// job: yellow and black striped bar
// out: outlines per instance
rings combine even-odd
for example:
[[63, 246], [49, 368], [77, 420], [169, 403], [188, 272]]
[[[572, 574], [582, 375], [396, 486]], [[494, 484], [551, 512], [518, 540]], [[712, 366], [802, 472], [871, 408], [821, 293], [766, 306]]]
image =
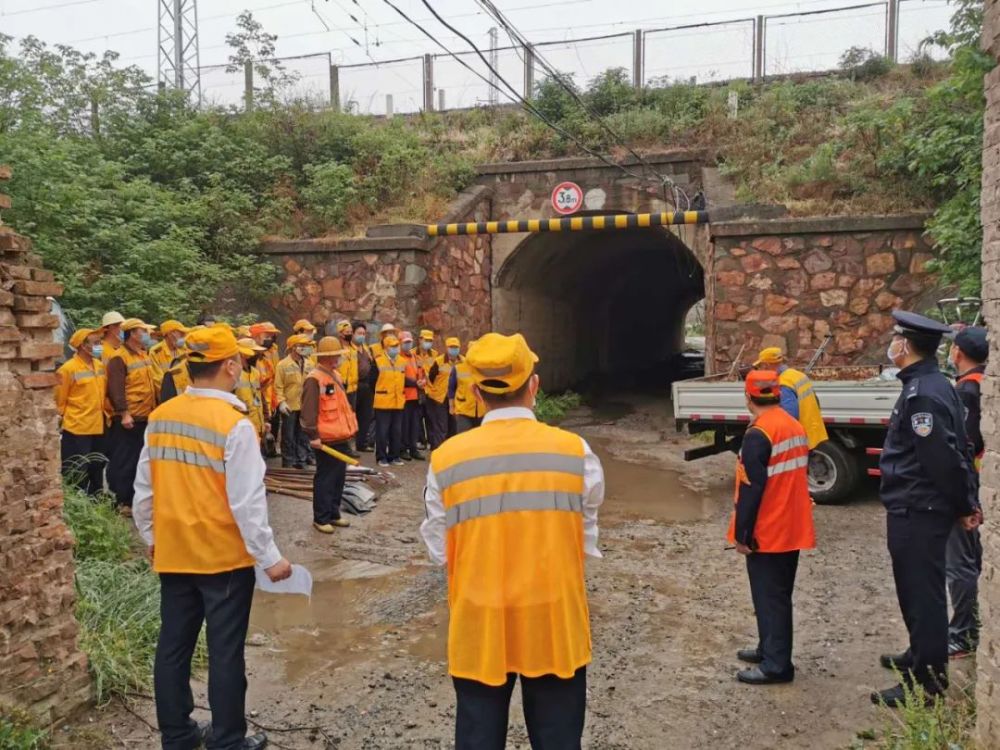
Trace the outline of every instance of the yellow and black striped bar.
[[432, 224], [426, 226], [429, 237], [509, 233], [526, 233], [643, 228], [656, 226], [705, 224], [709, 222], [708, 211], [658, 212], [657, 213], [625, 214], [500, 221]]

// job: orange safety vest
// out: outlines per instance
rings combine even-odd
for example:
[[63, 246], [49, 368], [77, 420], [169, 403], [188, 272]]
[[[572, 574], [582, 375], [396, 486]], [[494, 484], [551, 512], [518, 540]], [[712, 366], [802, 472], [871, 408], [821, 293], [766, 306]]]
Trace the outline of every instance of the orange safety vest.
[[583, 501], [584, 483], [584, 444], [580, 436], [528, 419], [494, 421], [448, 440], [432, 454], [431, 464], [446, 511], [446, 550], [450, 615], [448, 649], [450, 675], [496, 686], [504, 684], [510, 672], [532, 677], [550, 674], [566, 679], [591, 660], [589, 615], [584, 577]]
[[[756, 552], [775, 553], [814, 548], [816, 540], [808, 484], [808, 441], [805, 430], [797, 420], [782, 409], [775, 408], [762, 413], [751, 426], [764, 433], [771, 445], [771, 454], [767, 471], [767, 480], [754, 529], [754, 538], [757, 544]], [[749, 483], [742, 461], [738, 459], [736, 475], [736, 490], [734, 502], [738, 502], [739, 485]], [[735, 543], [735, 511], [730, 522], [728, 537], [730, 543]]]
[[111, 359], [120, 358], [124, 362], [126, 370], [125, 389], [125, 396], [127, 408], [132, 417], [136, 419], [146, 419], [156, 407], [157, 401], [157, 390], [155, 382], [153, 364], [147, 353], [134, 353], [124, 345], [112, 355]]
[[246, 416], [231, 404], [218, 398], [190, 395], [185, 393], [170, 400], [152, 413], [146, 433], [153, 493], [154, 571], [161, 573], [212, 574], [253, 566], [254, 558], [250, 555], [231, 511], [226, 488], [225, 446], [230, 432]]
[[[408, 354], [404, 352], [399, 355], [406, 362], [405, 373], [405, 378], [415, 381], [420, 377], [420, 367], [417, 358], [414, 353]], [[405, 401], [412, 401], [418, 400], [419, 396], [419, 389], [415, 386], [404, 386]]]
[[[455, 366], [445, 354], [436, 358], [435, 363], [438, 368], [437, 378], [433, 381], [429, 381], [426, 390], [427, 396], [437, 403], [442, 404], [446, 402], [448, 393], [449, 383], [451, 372]], [[459, 363], [464, 361], [460, 356]], [[427, 371], [429, 378], [430, 367]]]
[[473, 378], [471, 368], [463, 359], [456, 367], [457, 383], [455, 397], [455, 414], [471, 418], [481, 418], [485, 412], [484, 406], [478, 400], [472, 390]]
[[[984, 379], [984, 373], [978, 372], [973, 372], [962, 377], [957, 380], [956, 385], [966, 382], [974, 382], [980, 385], [981, 388]], [[982, 460], [985, 454], [985, 447], [984, 450], [974, 456], [974, 468], [977, 473], [981, 471]]]
[[354, 412], [351, 408], [339, 374], [335, 376], [324, 368], [318, 366], [306, 377], [316, 380], [319, 385], [317, 428], [320, 440], [324, 442], [338, 443], [348, 440], [358, 432], [358, 423]]
[[376, 356], [375, 364], [379, 371], [375, 389], [373, 405], [375, 409], [388, 410], [402, 410], [405, 405], [404, 381], [407, 365], [401, 354], [392, 362], [386, 354]]

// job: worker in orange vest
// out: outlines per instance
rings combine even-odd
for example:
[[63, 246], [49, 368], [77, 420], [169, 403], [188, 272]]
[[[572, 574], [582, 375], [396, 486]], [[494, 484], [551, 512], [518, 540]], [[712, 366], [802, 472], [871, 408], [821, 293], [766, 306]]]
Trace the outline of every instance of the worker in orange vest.
[[[979, 638], [978, 581], [982, 571], [983, 551], [978, 527], [968, 530], [957, 521], [950, 533], [946, 549], [946, 576], [953, 612], [949, 627], [949, 658], [956, 659], [970, 655], [977, 650]], [[984, 441], [981, 429], [981, 392], [989, 349], [986, 329], [979, 327], [966, 327], [957, 333], [950, 351], [950, 359], [958, 374], [956, 389], [964, 407], [966, 434], [975, 472], [976, 496], [978, 501], [978, 475], [984, 450]], [[981, 505], [977, 513], [982, 523]]]
[[815, 534], [807, 476], [809, 442], [803, 425], [782, 408], [780, 375], [772, 371], [756, 370], [748, 374], [745, 384], [747, 406], [753, 416], [752, 424], [744, 436], [736, 471], [735, 510], [730, 523], [728, 539], [745, 558], [757, 623], [759, 639], [756, 647], [738, 651], [738, 659], [758, 666], [738, 671], [738, 681], [756, 685], [792, 682], [795, 670], [792, 662], [793, 628], [792, 597], [800, 550], [815, 548]]
[[404, 391], [405, 401], [403, 418], [401, 459], [408, 461], [415, 460], [423, 461], [425, 458], [418, 448], [420, 431], [421, 411], [419, 400], [420, 393], [426, 384], [426, 377], [417, 357], [413, 333], [406, 331], [400, 335], [401, 349], [400, 356], [405, 364], [405, 384]]
[[319, 341], [316, 352], [317, 366], [305, 377], [300, 418], [301, 428], [315, 451], [317, 466], [313, 484], [313, 527], [321, 533], [333, 533], [336, 527], [347, 527], [351, 524], [341, 516], [341, 503], [346, 477], [346, 463], [321, 450], [324, 445], [343, 453], [350, 451], [350, 441], [357, 432], [358, 426], [356, 417], [350, 405], [339, 370], [342, 358], [350, 352], [336, 337], [324, 337]]
[[[155, 410], [150, 417], [135, 482], [134, 521], [151, 554], [153, 568], [159, 575], [162, 620], [154, 665], [154, 683], [158, 724], [164, 748], [235, 748], [261, 750], [268, 744], [264, 733], [246, 737], [246, 681], [244, 652], [256, 576], [255, 565], [273, 582], [289, 578], [293, 569], [277, 548], [269, 521], [264, 477], [266, 468], [259, 449], [257, 431], [246, 417], [245, 404], [232, 393], [242, 373], [241, 355], [253, 354], [240, 348], [231, 330], [214, 326], [188, 334], [188, 366], [192, 386]], [[207, 630], [211, 724], [192, 721], [191, 660], [204, 622]]]
[[533, 749], [580, 749], [586, 709], [586, 665], [592, 660], [589, 615], [584, 576], [585, 555], [599, 557], [597, 511], [603, 499], [604, 479], [601, 463], [581, 436], [538, 422], [532, 411], [540, 380], [534, 371], [538, 360], [520, 333], [509, 337], [490, 332], [470, 347], [466, 360], [474, 378], [473, 392], [486, 411], [481, 427], [451, 438], [433, 452], [425, 492], [426, 519], [420, 528], [433, 562], [447, 565], [449, 608], [448, 662], [457, 697], [456, 750], [503, 750], [506, 744], [509, 704], [515, 682], [520, 677], [527, 730]]

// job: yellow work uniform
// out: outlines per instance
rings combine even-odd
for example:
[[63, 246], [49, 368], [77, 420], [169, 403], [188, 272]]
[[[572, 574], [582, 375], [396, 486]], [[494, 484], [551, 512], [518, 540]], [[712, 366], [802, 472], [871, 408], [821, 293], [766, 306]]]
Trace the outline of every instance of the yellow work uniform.
[[[437, 357], [434, 363], [437, 365], [437, 376], [433, 381], [429, 380], [426, 389], [427, 396], [437, 403], [443, 404], [447, 401], [449, 382], [454, 365], [446, 355], [442, 355]], [[430, 377], [430, 373], [433, 366], [427, 368], [428, 378]], [[465, 361], [460, 356], [458, 363]]]
[[[439, 354], [436, 350], [432, 349], [426, 352], [421, 350], [416, 352], [416, 359], [419, 366], [422, 370], [425, 376], [429, 375], [431, 368], [439, 356]], [[431, 385], [429, 381], [424, 385], [424, 392], [429, 393]]]
[[302, 398], [302, 391], [304, 380], [313, 367], [308, 360], [304, 360], [301, 366], [291, 356], [287, 356], [278, 363], [275, 376], [275, 390], [278, 403], [285, 402], [290, 410], [296, 412], [301, 410]]
[[255, 561], [248, 551], [229, 505], [225, 469], [225, 448], [228, 435], [245, 415], [232, 405], [220, 399], [182, 394], [156, 409], [151, 416], [146, 434], [152, 489], [152, 514], [156, 540], [153, 563], [154, 570], [161, 573], [214, 574], [253, 566]]
[[471, 389], [474, 383], [471, 368], [464, 360], [455, 366], [457, 380], [456, 386], [454, 410], [456, 415], [472, 418], [480, 418], [485, 414], [485, 409]]
[[401, 355], [393, 361], [383, 354], [376, 357], [375, 364], [379, 371], [374, 394], [374, 408], [382, 410], [403, 410], [405, 406], [405, 375], [408, 361]]
[[146, 419], [155, 408], [157, 404], [157, 397], [152, 364], [146, 352], [134, 353], [124, 345], [113, 355], [112, 360], [121, 359], [125, 366], [126, 373], [125, 384], [125, 398], [128, 413], [135, 419]]
[[249, 370], [243, 369], [234, 393], [247, 407], [247, 416], [257, 432], [259, 438], [263, 439], [264, 433], [265, 417], [262, 394], [260, 384], [260, 372], [255, 366]]
[[432, 471], [446, 512], [446, 552], [450, 616], [448, 646], [449, 674], [493, 686], [504, 685], [512, 672], [531, 678], [550, 674], [567, 680], [591, 660], [591, 641], [584, 571], [583, 495], [584, 491], [584, 442], [576, 435], [529, 419], [508, 419], [485, 423], [481, 428], [452, 437], [432, 454]]
[[101, 340], [102, 348], [101, 361], [106, 366], [109, 360], [123, 347], [123, 344], [120, 339], [109, 343], [107, 340]]
[[156, 392], [160, 393], [165, 375], [169, 371], [173, 364], [181, 353], [177, 350], [171, 349], [165, 341], [161, 341], [150, 348], [148, 355], [153, 365], [154, 384], [156, 388]]
[[183, 393], [191, 383], [189, 372], [187, 366], [187, 359], [186, 355], [181, 355], [173, 360], [167, 372], [172, 376], [176, 394], [179, 395]]
[[352, 343], [342, 344], [346, 348], [346, 353], [341, 356], [341, 360], [339, 371], [343, 384], [345, 392], [349, 394], [356, 392], [358, 388], [359, 374], [358, 351]]
[[828, 439], [828, 434], [823, 420], [819, 402], [813, 390], [813, 383], [806, 374], [791, 368], [787, 368], [779, 373], [779, 382], [782, 387], [791, 388], [797, 395], [799, 412], [798, 420], [802, 425], [806, 432], [810, 450]]
[[106, 378], [103, 364], [95, 360], [88, 364], [77, 354], [65, 362], [57, 372], [60, 380], [56, 390], [56, 400], [58, 412], [62, 418], [62, 426], [64, 430], [75, 435], [102, 435], [105, 429], [105, 415], [104, 404], [106, 396]]

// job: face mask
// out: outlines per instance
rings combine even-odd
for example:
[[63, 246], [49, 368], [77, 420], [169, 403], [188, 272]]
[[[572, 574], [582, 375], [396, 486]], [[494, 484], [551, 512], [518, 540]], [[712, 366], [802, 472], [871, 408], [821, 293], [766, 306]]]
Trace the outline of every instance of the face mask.
[[175, 346], [178, 348], [182, 348], [185, 347], [186, 343], [186, 338], [182, 337], [175, 342]]
[[449, 347], [448, 352], [449, 356], [453, 358], [457, 358], [460, 353], [460, 349], [456, 347]]
[[141, 345], [146, 349], [150, 349], [153, 344], [153, 341], [151, 336], [147, 333], [143, 333], [140, 338]]
[[120, 340], [124, 343], [127, 339], [128, 333], [124, 331], [120, 331], [119, 336]]
[[354, 336], [354, 343], [359, 345], [363, 345], [366, 340], [366, 336], [363, 334], [359, 334]]
[[252, 366], [256, 365], [259, 359], [259, 355], [255, 355], [251, 357], [250, 357], [248, 361], [249, 365]]
[[421, 348], [425, 351], [430, 351], [432, 347], [433, 343], [433, 342], [426, 341], [422, 341], [421, 344]]
[[412, 342], [404, 342], [402, 345], [402, 350], [407, 353], [413, 350], [413, 346]]
[[902, 341], [902, 349], [898, 351], [896, 349], [896, 342], [894, 341], [890, 343], [886, 353], [889, 361], [895, 364], [895, 360], [906, 355], [907, 351], [907, 344], [905, 340]]
[[303, 347], [298, 349], [298, 353], [303, 357], [307, 358], [312, 356], [314, 352], [313, 347]]
[[90, 353], [93, 358], [98, 359], [102, 358], [103, 350], [103, 345], [98, 344], [90, 347]]
[[389, 357], [394, 359], [399, 355], [400, 351], [399, 347], [388, 347], [387, 352]]
[[265, 338], [262, 344], [265, 348], [271, 348], [274, 344], [276, 339], [272, 338]]

